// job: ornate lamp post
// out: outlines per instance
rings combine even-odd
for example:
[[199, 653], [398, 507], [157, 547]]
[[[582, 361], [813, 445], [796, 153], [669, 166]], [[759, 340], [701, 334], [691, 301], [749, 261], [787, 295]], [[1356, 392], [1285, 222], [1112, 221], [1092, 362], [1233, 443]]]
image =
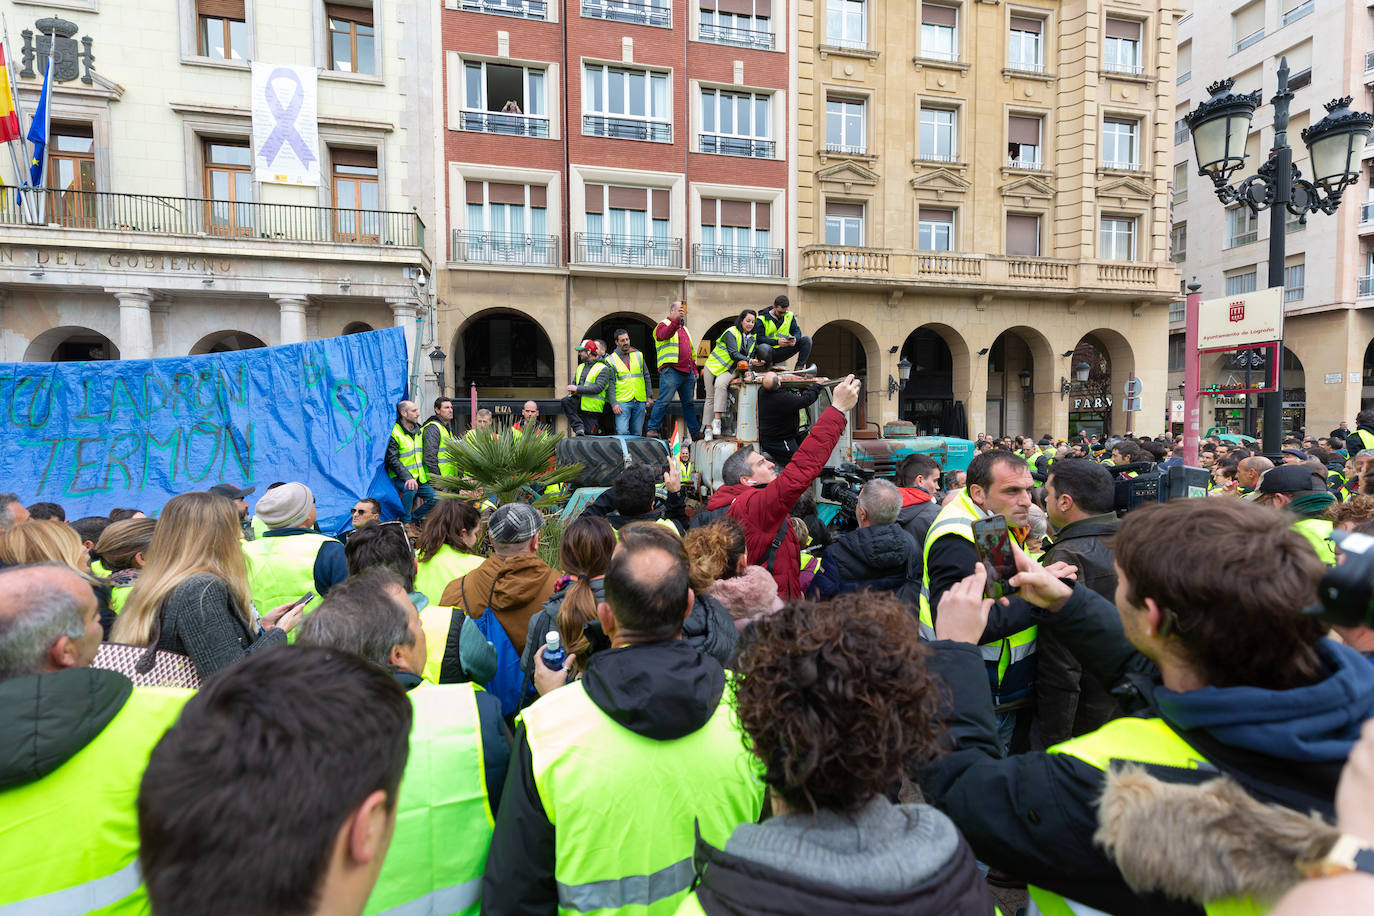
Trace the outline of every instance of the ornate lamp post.
[[[1183, 119], [1193, 135], [1199, 174], [1211, 179], [1222, 204], [1240, 203], [1256, 215], [1263, 210], [1271, 210], [1267, 287], [1283, 286], [1286, 245], [1286, 213], [1299, 217], [1304, 224], [1310, 212], [1336, 213], [1345, 188], [1359, 177], [1360, 157], [1374, 125], [1374, 116], [1350, 110], [1351, 96], [1326, 103], [1327, 114], [1321, 121], [1303, 130], [1302, 137], [1308, 148], [1314, 176], [1309, 182], [1294, 165], [1287, 137], [1291, 91], [1288, 86], [1289, 68], [1285, 57], [1280, 62], [1276, 95], [1270, 100], [1274, 108], [1274, 146], [1256, 172], [1233, 186], [1230, 178], [1245, 165], [1245, 147], [1254, 113], [1262, 98], [1260, 90], [1245, 94], [1231, 92], [1235, 80], [1227, 78], [1207, 87], [1211, 96]], [[1264, 396], [1263, 451], [1277, 454], [1282, 443], [1282, 344], [1280, 340], [1274, 374], [1276, 392]]]

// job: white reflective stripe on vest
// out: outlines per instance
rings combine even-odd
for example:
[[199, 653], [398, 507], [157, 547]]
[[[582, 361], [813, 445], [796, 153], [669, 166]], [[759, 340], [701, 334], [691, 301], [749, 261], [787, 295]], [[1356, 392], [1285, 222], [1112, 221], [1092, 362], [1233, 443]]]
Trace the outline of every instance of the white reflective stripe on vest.
[[78, 916], [113, 905], [136, 891], [142, 880], [139, 865], [136, 860], [123, 868], [107, 876], [40, 896], [0, 906], [0, 916]]
[[689, 888], [694, 878], [693, 859], [689, 857], [648, 875], [636, 875], [576, 885], [558, 884], [558, 895], [560, 906], [584, 912], [633, 906], [648, 906]]
[[463, 911], [477, 903], [481, 895], [481, 879], [477, 878], [459, 885], [434, 891], [418, 899], [383, 911], [375, 916], [442, 916]]

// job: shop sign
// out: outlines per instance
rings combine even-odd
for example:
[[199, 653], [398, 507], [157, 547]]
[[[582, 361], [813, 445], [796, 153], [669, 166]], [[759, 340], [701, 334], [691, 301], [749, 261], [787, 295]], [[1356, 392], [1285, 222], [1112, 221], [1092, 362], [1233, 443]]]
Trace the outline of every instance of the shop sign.
[[1246, 347], [1282, 339], [1283, 315], [1283, 290], [1281, 286], [1242, 295], [1228, 296], [1201, 302], [1199, 308], [1198, 347], [1201, 351]]
[[1242, 396], [1227, 396], [1215, 396], [1213, 399], [1214, 406], [1241, 407], [1245, 407], [1245, 398]]
[[1112, 399], [1108, 394], [1107, 396], [1085, 397], [1078, 397], [1073, 399], [1073, 410], [1099, 410], [1110, 409], [1112, 406]]
[[1172, 400], [1170, 406], [1170, 422], [1179, 423], [1184, 422], [1185, 416], [1185, 402], [1182, 400]]

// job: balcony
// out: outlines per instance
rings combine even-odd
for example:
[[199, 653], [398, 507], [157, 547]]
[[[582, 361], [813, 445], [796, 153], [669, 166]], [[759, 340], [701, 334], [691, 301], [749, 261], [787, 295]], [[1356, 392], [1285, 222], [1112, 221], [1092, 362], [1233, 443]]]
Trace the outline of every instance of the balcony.
[[683, 266], [683, 245], [681, 239], [676, 239], [611, 235], [593, 235], [586, 233], [575, 233], [572, 257], [573, 264], [585, 266], [620, 267], [681, 270]]
[[672, 126], [670, 122], [656, 121], [591, 114], [585, 114], [583, 118], [583, 134], [589, 136], [668, 143], [672, 143]]
[[665, 1], [662, 3], [642, 0], [581, 0], [581, 16], [585, 18], [593, 18], [619, 22], [668, 28], [672, 27], [671, 12]]
[[1029, 170], [1040, 170], [1044, 167], [1042, 161], [1038, 158], [1009, 157], [1007, 161], [1007, 167], [1011, 168]]
[[1364, 52], [1364, 81], [1366, 85], [1374, 84], [1374, 50]]
[[337, 244], [351, 244], [386, 247], [423, 247], [424, 227], [416, 213], [350, 209], [71, 190], [48, 190], [24, 193], [25, 207], [18, 205], [13, 192], [0, 195], [0, 225], [115, 232]]
[[847, 51], [868, 52], [869, 48], [866, 38], [833, 37], [827, 36], [825, 43], [821, 46], [826, 49], [837, 49]]
[[1107, 170], [1141, 172], [1141, 167], [1140, 162], [1107, 160], [1102, 160], [1102, 168]]
[[459, 9], [463, 11], [484, 13], [514, 17], [541, 20], [547, 20], [547, 3], [543, 0], [482, 0], [460, 0]]
[[476, 264], [545, 267], [560, 267], [561, 253], [559, 236], [499, 233], [465, 230], [452, 230], [451, 260]]
[[1119, 74], [1133, 76], [1140, 76], [1143, 72], [1143, 68], [1141, 65], [1121, 62], [1106, 62], [1103, 67], [1103, 72], [1110, 74]]
[[700, 274], [778, 279], [784, 278], [784, 250], [779, 248], [743, 248], [723, 246], [705, 246], [696, 242], [692, 247], [692, 272]]
[[841, 143], [829, 142], [825, 142], [822, 148], [825, 153], [840, 155], [866, 156], [867, 152], [866, 145], [849, 145]]
[[774, 157], [775, 142], [770, 140], [709, 133], [699, 134], [699, 149], [700, 153], [767, 159]]
[[541, 138], [549, 138], [549, 119], [518, 114], [465, 110], [460, 112], [460, 129], [466, 131], [480, 132], [514, 136]]
[[1358, 284], [1357, 295], [1362, 298], [1374, 296], [1374, 275], [1366, 275], [1358, 278]]
[[1043, 74], [1045, 69], [1043, 60], [1021, 59], [1013, 59], [1008, 62], [1008, 70], [1026, 73]]
[[1315, 0], [1305, 0], [1307, 1], [1281, 15], [1281, 25], [1286, 26], [1304, 17], [1313, 12], [1315, 4]]
[[910, 251], [814, 244], [801, 250], [799, 285], [832, 288], [872, 286], [883, 289], [902, 288], [944, 290], [959, 288], [1021, 296], [1045, 296], [1081, 293], [1166, 299], [1177, 296], [1177, 271], [1168, 263], [1104, 261], [1080, 261], [998, 254]]
[[699, 27], [698, 36], [700, 41], [763, 50], [773, 50], [775, 45], [774, 35], [768, 31], [702, 23]]

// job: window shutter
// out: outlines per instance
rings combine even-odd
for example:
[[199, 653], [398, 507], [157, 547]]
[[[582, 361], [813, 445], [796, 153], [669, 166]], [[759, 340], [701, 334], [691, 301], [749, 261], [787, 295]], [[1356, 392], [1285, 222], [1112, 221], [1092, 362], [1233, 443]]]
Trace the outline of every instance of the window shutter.
[[957, 13], [955, 8], [923, 3], [922, 8], [922, 23], [942, 26], [955, 27], [957, 23]]
[[650, 191], [651, 201], [651, 218], [656, 219], [670, 219], [670, 198], [668, 189], [653, 189]]
[[196, 0], [196, 8], [198, 16], [213, 17], [245, 21], [246, 17], [244, 0]]
[[1105, 24], [1105, 35], [1109, 38], [1123, 39], [1139, 42], [1141, 35], [1141, 24], [1137, 21], [1114, 19], [1108, 18]]
[[864, 214], [864, 208], [862, 204], [827, 201], [826, 210], [827, 216], [845, 217], [862, 218]]
[[525, 185], [491, 182], [488, 185], [489, 200], [491, 203], [510, 204], [521, 206], [525, 205]]
[[1008, 214], [1006, 228], [1006, 253], [1010, 255], [1035, 256], [1039, 255], [1039, 217], [1025, 214]]
[[602, 213], [604, 210], [604, 186], [589, 184], [585, 188], [585, 212], [590, 214], [595, 213]]
[[920, 210], [920, 220], [924, 221], [952, 223], [954, 218], [954, 211], [951, 209], [939, 209], [922, 207]]
[[369, 26], [373, 25], [373, 10], [371, 5], [363, 6], [356, 6], [333, 3], [325, 5], [326, 17], [335, 18]]
[[749, 228], [751, 224], [751, 206], [749, 201], [740, 201], [726, 200], [721, 202], [721, 217], [720, 222], [722, 226], [742, 227]]
[[703, 226], [717, 226], [718, 203], [717, 199], [712, 198], [702, 197], [700, 201], [700, 224]]
[[722, 12], [748, 16], [752, 16], [754, 11], [754, 4], [753, 0], [717, 0], [717, 11]]
[[771, 230], [771, 204], [759, 202], [754, 204], [754, 228], [757, 230]]
[[484, 182], [478, 181], [466, 181], [466, 203], [480, 205], [484, 203]]
[[1009, 141], [1013, 143], [1024, 144], [1039, 146], [1040, 142], [1040, 132], [1041, 122], [1039, 118], [1019, 116], [1009, 116]]
[[330, 147], [330, 158], [335, 166], [344, 166], [377, 168], [378, 162], [376, 149], [369, 150], [349, 148]]
[[1264, 26], [1265, 5], [1263, 0], [1256, 0], [1256, 2], [1233, 14], [1234, 32], [1234, 39], [1238, 40], [1263, 30]]
[[1178, 63], [1177, 68], [1179, 73], [1190, 73], [1192, 68], [1191, 63], [1191, 41], [1178, 46]]
[[529, 186], [529, 203], [531, 207], [537, 207], [542, 208], [547, 207], [547, 186]]
[[1010, 20], [1010, 26], [1011, 30], [1041, 34], [1043, 27], [1043, 21], [1039, 19], [1013, 16]]
[[646, 188], [631, 188], [615, 186], [609, 186], [608, 206], [615, 209], [637, 210], [642, 211], [647, 210], [647, 201]]
[[1312, 68], [1312, 41], [1310, 39], [1279, 56], [1287, 58], [1291, 74], [1296, 74]]

